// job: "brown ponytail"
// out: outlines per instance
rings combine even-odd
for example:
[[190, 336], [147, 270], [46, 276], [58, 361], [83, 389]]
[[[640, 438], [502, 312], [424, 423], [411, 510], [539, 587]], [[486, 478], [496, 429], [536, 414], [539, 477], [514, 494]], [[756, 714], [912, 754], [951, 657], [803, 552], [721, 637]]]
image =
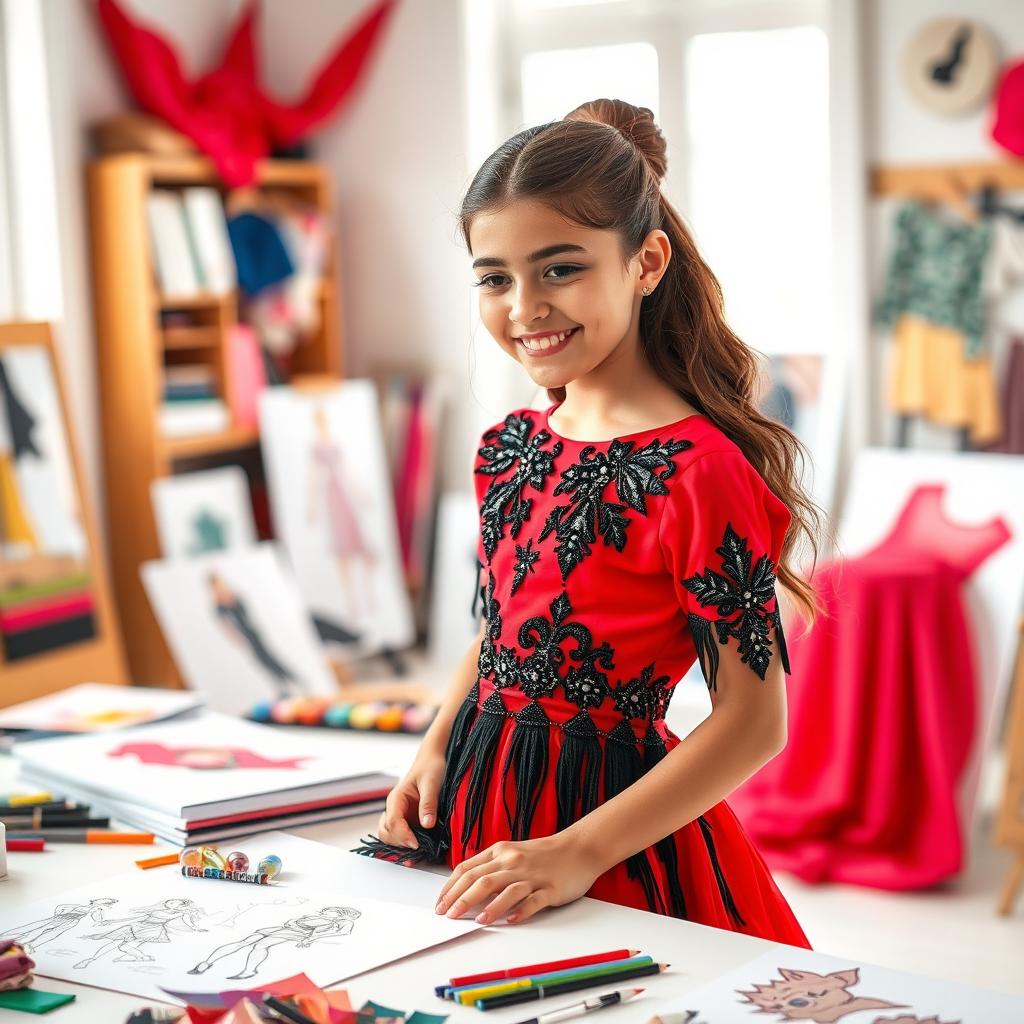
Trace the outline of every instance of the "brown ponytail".
[[[468, 249], [473, 216], [525, 197], [543, 200], [559, 213], [582, 226], [616, 230], [621, 234], [625, 259], [637, 254], [650, 230], [663, 229], [671, 242], [672, 256], [654, 292], [642, 300], [640, 316], [640, 350], [660, 377], [732, 439], [793, 516], [777, 568], [778, 578], [810, 620], [819, 608], [812, 588], [795, 568], [796, 550], [802, 534], [816, 560], [823, 515], [800, 485], [801, 472], [808, 459], [806, 448], [787, 427], [759, 412], [755, 403], [760, 372], [755, 354], [731, 330], [725, 320], [721, 287], [699, 253], [688, 228], [659, 188], [667, 170], [666, 142], [649, 109], [618, 100], [598, 99], [581, 105], [560, 121], [527, 129], [510, 138], [485, 161], [466, 192], [460, 211], [460, 226]], [[565, 388], [547, 390], [550, 401], [564, 401]]]

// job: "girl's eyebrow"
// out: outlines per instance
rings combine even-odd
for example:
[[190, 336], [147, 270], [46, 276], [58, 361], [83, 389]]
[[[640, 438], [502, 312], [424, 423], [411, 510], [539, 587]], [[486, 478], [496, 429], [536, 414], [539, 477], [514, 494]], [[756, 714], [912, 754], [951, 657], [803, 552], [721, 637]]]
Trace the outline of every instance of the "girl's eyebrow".
[[[554, 255], [567, 252], [586, 253], [585, 247], [572, 243], [559, 243], [536, 251], [527, 257], [528, 262], [536, 262]], [[496, 257], [481, 257], [473, 261], [472, 268], [485, 267], [506, 267], [506, 261]]]

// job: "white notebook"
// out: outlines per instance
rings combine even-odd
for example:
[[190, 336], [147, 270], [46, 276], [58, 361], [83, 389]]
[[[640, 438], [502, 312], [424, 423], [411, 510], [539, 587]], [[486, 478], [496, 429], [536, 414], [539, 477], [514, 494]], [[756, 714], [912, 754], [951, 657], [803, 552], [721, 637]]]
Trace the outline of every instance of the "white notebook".
[[147, 197], [147, 215], [151, 237], [151, 245], [158, 286], [163, 294], [178, 297], [192, 296], [200, 292], [200, 281], [196, 268], [185, 219], [185, 210], [180, 196], [175, 192], [163, 189], [153, 189]]

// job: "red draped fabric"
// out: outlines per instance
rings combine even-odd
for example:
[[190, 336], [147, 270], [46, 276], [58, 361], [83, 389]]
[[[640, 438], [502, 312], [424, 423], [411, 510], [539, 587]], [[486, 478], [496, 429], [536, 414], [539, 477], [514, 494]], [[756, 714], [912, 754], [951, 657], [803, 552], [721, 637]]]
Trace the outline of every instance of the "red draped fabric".
[[976, 693], [970, 631], [962, 596], [963, 584], [980, 565], [1009, 539], [1011, 533], [1002, 518], [975, 527], [952, 523], [942, 512], [943, 486], [929, 485], [916, 488], [887, 537], [863, 556], [822, 566], [812, 579], [826, 614], [809, 632], [790, 630], [792, 676], [788, 679], [789, 739], [786, 749], [735, 793], [730, 803], [770, 865], [811, 882], [838, 881], [886, 889], [912, 889], [936, 884], [960, 871], [964, 847], [958, 813], [958, 785], [972, 745], [976, 716]]

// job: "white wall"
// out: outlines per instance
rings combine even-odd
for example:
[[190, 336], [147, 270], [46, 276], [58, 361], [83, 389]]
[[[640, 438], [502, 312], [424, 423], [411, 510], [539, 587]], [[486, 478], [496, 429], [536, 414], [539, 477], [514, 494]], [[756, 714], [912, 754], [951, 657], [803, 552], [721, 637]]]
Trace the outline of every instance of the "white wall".
[[[1003, 62], [1024, 53], [1024, 4], [1019, 0], [974, 0], [968, 5], [959, 0], [867, 0], [865, 7], [865, 74], [868, 91], [865, 122], [869, 163], [895, 164], [986, 161], [1009, 158], [988, 136], [989, 107], [961, 118], [940, 118], [917, 105], [902, 84], [900, 64], [904, 48], [921, 23], [936, 17], [969, 16], [989, 28]], [[868, 422], [874, 426], [869, 440], [874, 443], [893, 442], [893, 418], [886, 413], [883, 402], [888, 351], [887, 336], [876, 330], [871, 355], [872, 379]], [[886, 199], [871, 202], [870, 253], [872, 295], [879, 295], [888, 259], [891, 219], [898, 202]], [[949, 432], [916, 422], [910, 439], [923, 447], [954, 448], [958, 440]], [[998, 365], [1006, 337], [997, 333], [993, 340]]]
[[[88, 214], [84, 190], [84, 167], [90, 153], [87, 129], [96, 121], [129, 108], [129, 98], [95, 16], [93, 0], [43, 0], [47, 36], [61, 254], [61, 269], [64, 286], [64, 316], [54, 328], [65, 374], [71, 418], [75, 429], [89, 493], [98, 509], [102, 509], [102, 462], [95, 346], [88, 258]], [[153, 0], [122, 0], [125, 10], [158, 28], [177, 48], [188, 71], [202, 70], [216, 59], [238, 0], [175, 0], [174, 4]]]

